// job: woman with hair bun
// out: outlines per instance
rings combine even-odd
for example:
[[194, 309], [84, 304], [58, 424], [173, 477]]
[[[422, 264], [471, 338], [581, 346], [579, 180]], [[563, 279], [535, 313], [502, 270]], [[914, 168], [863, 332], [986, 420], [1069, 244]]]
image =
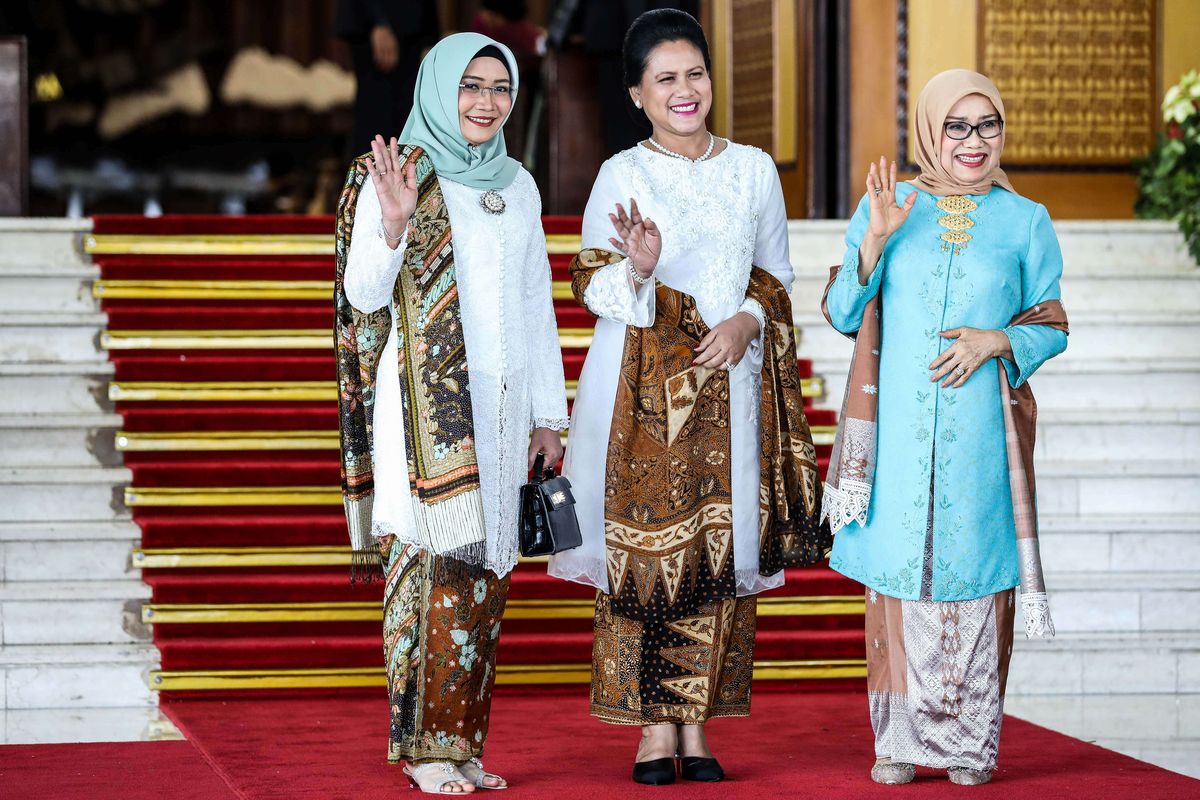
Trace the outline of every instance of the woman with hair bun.
[[632, 779], [645, 784], [721, 780], [725, 774], [707, 746], [704, 724], [711, 718], [749, 714], [757, 593], [784, 584], [783, 567], [813, 563], [822, 557], [829, 540], [818, 528], [819, 486], [815, 453], [802, 406], [788, 291], [793, 281], [782, 188], [772, 159], [763, 151], [713, 136], [704, 123], [713, 101], [709, 49], [698, 21], [680, 10], [656, 10], [637, 17], [625, 37], [623, 56], [629, 98], [654, 127], [650, 138], [604, 162], [584, 213], [582, 248], [571, 267], [575, 299], [600, 319], [579, 381], [564, 472], [572, 479], [584, 545], [553, 557], [550, 574], [597, 587], [591, 714], [609, 723], [642, 726]]

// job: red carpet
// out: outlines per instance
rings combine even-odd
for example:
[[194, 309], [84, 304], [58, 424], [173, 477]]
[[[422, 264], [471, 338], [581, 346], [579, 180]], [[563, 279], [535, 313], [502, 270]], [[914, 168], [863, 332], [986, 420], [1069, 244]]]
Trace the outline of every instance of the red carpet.
[[[242, 506], [221, 499], [227, 487], [338, 487], [334, 350], [305, 341], [302, 349], [261, 340], [254, 349], [204, 349], [204, 339], [190, 336], [183, 342], [127, 345], [108, 350], [115, 372], [116, 407], [131, 445], [122, 445], [134, 490], [213, 489], [206, 501], [186, 496], [164, 505], [135, 505], [132, 516], [142, 531], [142, 547], [152, 552], [190, 551], [168, 563], [150, 560], [142, 575], [153, 591], [151, 622], [163, 670], [178, 673], [381, 667], [379, 622], [338, 618], [337, 604], [377, 602], [381, 587], [350, 586], [344, 565], [313, 566], [280, 553], [281, 548], [346, 547], [345, 523], [339, 504]], [[322, 332], [312, 342], [332, 344], [332, 217], [101, 216], [94, 219], [99, 296], [111, 331], [123, 333], [296, 330]], [[759, 640], [759, 659], [787, 662], [862, 658], [861, 613], [764, 615]], [[538, 619], [506, 619], [500, 664], [589, 663], [592, 622], [584, 614], [568, 618], [548, 612]], [[521, 564], [513, 576], [512, 599], [577, 601], [594, 596], [587, 588], [547, 578], [543, 564]], [[789, 571], [787, 585], [774, 596], [843, 600], [862, 596], [860, 587], [826, 569]], [[238, 617], [237, 604], [327, 604], [320, 621], [259, 621]], [[216, 432], [289, 432], [307, 434], [306, 448], [325, 435], [323, 449], [281, 449], [268, 434], [246, 434], [242, 445], [222, 450]], [[555, 301], [560, 329], [590, 329], [594, 320], [571, 299]], [[579, 235], [578, 217], [546, 217], [544, 223], [555, 249], [574, 249], [559, 236]], [[328, 397], [281, 398], [273, 392], [304, 381], [328, 386]], [[273, 566], [238, 564], [212, 556], [236, 556], [250, 548], [272, 550]], [[577, 380], [587, 349], [568, 346], [563, 355], [566, 378]], [[552, 253], [549, 260], [561, 294], [565, 287], [570, 254]], [[858, 685], [859, 678], [808, 676], [806, 688]], [[837, 420], [833, 410], [809, 408], [810, 425], [830, 426]], [[189, 605], [208, 615], [203, 619], [170, 617], [171, 605]], [[283, 235], [292, 237], [290, 251], [272, 250]], [[811, 362], [800, 361], [801, 377], [812, 377]], [[213, 395], [213, 384], [241, 393]], [[161, 684], [164, 691], [187, 691], [178, 684]], [[824, 462], [830, 446], [821, 445], [818, 453]]]
[[164, 742], [106, 743], [0, 746], [0, 797], [5, 800], [244, 800], [245, 796], [233, 790], [191, 742]]
[[[1010, 717], [1005, 722], [999, 768], [992, 784], [968, 789], [949, 784], [942, 773], [922, 769], [911, 787], [875, 786], [867, 776], [874, 754], [864, 695], [843, 692], [823, 694], [756, 693], [754, 715], [747, 719], [713, 721], [710, 741], [731, 779], [716, 785], [681, 783], [671, 787], [637, 787], [627, 778], [637, 730], [604, 725], [588, 717], [583, 690], [537, 694], [501, 692], [495, 700], [487, 764], [510, 779], [512, 795], [533, 800], [605, 800], [641, 796], [695, 800], [757, 798], [936, 798], [959, 797], [1041, 799], [1079, 797], [1151, 800], [1200, 797], [1199, 782]], [[379, 693], [369, 697], [231, 701], [203, 700], [171, 702], [164, 708], [189, 738], [189, 742], [0, 747], [0, 798], [65, 800], [227, 800], [378, 800], [415, 797], [398, 767], [386, 765], [387, 707]]]

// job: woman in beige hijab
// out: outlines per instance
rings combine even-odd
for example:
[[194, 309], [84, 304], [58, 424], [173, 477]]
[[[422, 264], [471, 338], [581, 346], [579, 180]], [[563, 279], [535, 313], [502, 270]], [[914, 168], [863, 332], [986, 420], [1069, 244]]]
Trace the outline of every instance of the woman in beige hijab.
[[1066, 318], [1059, 301], [1062, 258], [1046, 208], [1017, 194], [999, 166], [1005, 138], [1004, 107], [998, 91], [985, 75], [953, 69], [933, 77], [918, 99], [915, 118], [918, 179], [897, 185], [895, 163], [870, 166], [866, 191], [846, 235], [847, 251], [827, 290], [824, 310], [833, 327], [857, 340], [823, 506], [836, 534], [830, 566], [865, 585], [869, 704], [878, 757], [871, 776], [879, 783], [908, 783], [918, 764], [946, 770], [957, 784], [987, 783], [996, 764], [1006, 678], [1012, 645], [1017, 585], [1029, 636], [1053, 635], [1038, 553], [1032, 467], [1033, 397], [1025, 381], [1044, 361], [1066, 349]]

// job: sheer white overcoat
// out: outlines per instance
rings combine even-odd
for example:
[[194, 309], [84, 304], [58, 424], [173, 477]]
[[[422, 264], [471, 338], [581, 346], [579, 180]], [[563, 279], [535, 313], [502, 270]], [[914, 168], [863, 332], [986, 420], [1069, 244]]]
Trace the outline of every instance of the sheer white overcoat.
[[[628, 211], [630, 198], [635, 198], [642, 214], [654, 220], [662, 232], [663, 248], [654, 278], [693, 297], [705, 322], [711, 327], [744, 310], [762, 320], [762, 308], [745, 297], [752, 265], [768, 270], [790, 290], [794, 275], [790, 262], [784, 197], [773, 159], [757, 148], [732, 143], [712, 159], [694, 164], [638, 146], [617, 154], [602, 165], [584, 214], [582, 248], [615, 249], [608, 239], [616, 235], [608, 216], [619, 201]], [[629, 276], [627, 259], [598, 270], [585, 293], [585, 304], [598, 317], [593, 342], [583, 367], [573, 411], [564, 472], [572, 482], [584, 545], [551, 558], [550, 575], [608, 590], [604, 534], [604, 472], [626, 326], [650, 327], [655, 317], [652, 284], [638, 288]], [[783, 572], [767, 577], [758, 575], [760, 443], [758, 413], [762, 359], [760, 341], [753, 344], [731, 374], [731, 458], [734, 530], [734, 563], [739, 597], [783, 585]]]
[[[563, 366], [552, 300], [552, 284], [541, 215], [541, 199], [531, 175], [522, 169], [509, 187], [500, 191], [507, 205], [503, 214], [489, 214], [480, 204], [480, 190], [442, 178], [439, 183], [449, 212], [455, 265], [469, 369], [470, 391], [487, 542], [486, 566], [502, 577], [517, 563], [518, 488], [527, 481], [527, 454], [531, 427], [567, 428], [567, 417]], [[403, 258], [405, 242], [392, 251], [380, 237], [380, 205], [370, 177], [360, 190], [344, 281], [346, 296], [355, 308], [366, 313], [386, 306], [392, 311], [392, 330], [378, 370], [373, 415], [374, 496], [372, 533], [377, 536], [394, 534], [401, 540], [426, 545], [416, 539], [406, 456], [398, 368], [393, 291]]]

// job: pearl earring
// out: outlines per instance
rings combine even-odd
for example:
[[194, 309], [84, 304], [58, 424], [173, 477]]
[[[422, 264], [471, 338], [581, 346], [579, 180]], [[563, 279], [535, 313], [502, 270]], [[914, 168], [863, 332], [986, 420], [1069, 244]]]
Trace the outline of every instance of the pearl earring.
[[642, 105], [640, 100], [636, 100], [635, 99], [634, 104], [636, 108], [641, 109]]

